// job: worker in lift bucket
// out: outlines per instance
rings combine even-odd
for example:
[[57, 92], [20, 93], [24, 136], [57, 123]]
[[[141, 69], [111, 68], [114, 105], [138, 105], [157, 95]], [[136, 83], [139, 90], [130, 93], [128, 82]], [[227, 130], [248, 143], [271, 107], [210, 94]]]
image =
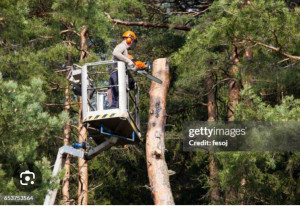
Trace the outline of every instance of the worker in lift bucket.
[[[127, 31], [121, 36], [123, 37], [123, 41], [119, 44], [117, 45], [113, 51], [113, 57], [112, 59], [116, 61], [122, 61], [126, 63], [128, 67], [133, 68], [135, 67], [134, 63], [129, 57], [128, 53], [128, 49], [133, 48], [137, 40], [135, 33], [131, 31]], [[114, 64], [111, 69], [110, 74], [109, 84], [111, 88], [111, 93], [112, 97], [111, 104], [110, 108], [113, 109], [114, 108], [118, 108], [119, 92], [118, 86], [114, 86], [119, 84], [118, 83], [118, 74], [117, 65]]]

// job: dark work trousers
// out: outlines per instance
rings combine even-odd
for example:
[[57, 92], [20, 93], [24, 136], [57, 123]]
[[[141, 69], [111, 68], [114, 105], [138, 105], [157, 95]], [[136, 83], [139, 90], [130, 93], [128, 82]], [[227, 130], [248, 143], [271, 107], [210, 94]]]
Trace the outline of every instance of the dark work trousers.
[[118, 108], [119, 93], [118, 86], [114, 86], [114, 85], [118, 85], [118, 72], [116, 71], [112, 73], [111, 73], [109, 81], [109, 85], [114, 87], [111, 87], [112, 95], [112, 101], [111, 108]]

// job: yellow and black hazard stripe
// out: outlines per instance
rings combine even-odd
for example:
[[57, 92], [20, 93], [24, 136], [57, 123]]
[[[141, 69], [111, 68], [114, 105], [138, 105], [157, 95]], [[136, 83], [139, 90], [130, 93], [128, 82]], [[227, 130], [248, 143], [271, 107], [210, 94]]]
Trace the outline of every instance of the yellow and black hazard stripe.
[[132, 118], [127, 118], [130, 124], [134, 131], [138, 134], [138, 130], [135, 124], [131, 119]]
[[86, 118], [85, 121], [89, 121], [93, 120], [104, 119], [116, 117], [116, 113], [110, 113], [112, 114], [107, 114], [97, 115], [93, 115]]

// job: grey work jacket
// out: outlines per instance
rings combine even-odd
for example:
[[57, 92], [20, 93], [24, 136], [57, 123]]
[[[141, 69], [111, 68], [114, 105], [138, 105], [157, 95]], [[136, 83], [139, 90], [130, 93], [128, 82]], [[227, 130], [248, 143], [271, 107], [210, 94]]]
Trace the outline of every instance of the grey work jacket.
[[[117, 45], [113, 51], [113, 56], [112, 60], [118, 61], [122, 61], [128, 64], [129, 65], [133, 65], [133, 61], [128, 58], [128, 48], [131, 46], [127, 44], [125, 40], [124, 40], [119, 44]], [[117, 65], [113, 64], [110, 73], [117, 71]]]

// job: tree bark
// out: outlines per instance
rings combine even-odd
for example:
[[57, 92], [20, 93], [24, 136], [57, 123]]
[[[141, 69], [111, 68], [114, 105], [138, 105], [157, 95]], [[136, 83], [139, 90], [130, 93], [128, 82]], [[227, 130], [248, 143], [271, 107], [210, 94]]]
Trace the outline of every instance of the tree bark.
[[[239, 73], [239, 69], [237, 65], [239, 63], [239, 59], [238, 54], [239, 54], [239, 50], [240, 49], [235, 46], [234, 45], [234, 50], [231, 57], [232, 59], [232, 65], [229, 72], [231, 80], [229, 82], [229, 98], [228, 117], [228, 121], [234, 121], [234, 112], [239, 100], [240, 94], [240, 84], [238, 80], [235, 78], [237, 77]], [[234, 187], [230, 186], [226, 192], [225, 199], [225, 204], [230, 204], [235, 200], [237, 196], [237, 192]]]
[[[244, 197], [246, 192], [245, 188], [246, 180], [245, 178], [242, 178], [240, 182], [240, 185], [241, 189], [239, 190], [238, 197], [240, 200], [240, 205], [244, 205]], [[242, 78], [242, 84], [243, 86], [251, 84], [252, 76], [251, 72], [247, 71], [249, 72], [246, 71], [246, 76], [245, 74]], [[253, 53], [250, 47], [245, 47], [244, 56], [245, 57], [247, 61], [251, 61], [253, 58]], [[248, 99], [244, 100], [248, 108], [251, 108], [252, 103], [251, 99]], [[250, 4], [252, 2], [248, 1], [249, 3], [247, 4]]]
[[[70, 168], [70, 159], [69, 155], [67, 155], [65, 164], [65, 168], [66, 172], [62, 183], [62, 189], [63, 203], [67, 205], [69, 204], [69, 199], [70, 197], [69, 192], [69, 188]], [[67, 79], [67, 86], [65, 90], [65, 97], [64, 110], [69, 116], [70, 114], [70, 95], [69, 86], [69, 82]], [[64, 127], [63, 136], [64, 145], [69, 145], [70, 135], [71, 130], [71, 126], [70, 121], [67, 121]], [[71, 53], [72, 52], [68, 51], [67, 56], [67, 65], [70, 66], [71, 66]], [[70, 35], [69, 36], [68, 34], [67, 39], [70, 40]], [[71, 46], [70, 43], [69, 46]]]
[[[238, 65], [239, 61], [239, 53], [241, 53], [239, 48], [234, 45], [234, 50], [232, 54], [232, 65], [230, 69], [230, 75], [231, 79], [229, 82], [229, 100], [228, 117], [228, 121], [234, 121], [234, 112], [239, 100], [240, 96], [240, 90], [241, 86], [239, 81], [236, 80], [236, 78], [239, 74], [240, 71], [237, 65]], [[234, 187], [230, 186], [229, 191], [227, 191], [225, 198], [225, 204], [226, 204], [234, 202], [233, 199], [235, 200], [240, 197], [240, 193], [239, 195], [238, 192]], [[251, 53], [249, 48], [245, 48], [245, 56], [249, 61], [251, 57], [252, 59], [252, 53]], [[252, 0], [247, 0], [245, 4], [242, 6], [242, 10], [245, 6], [251, 4]], [[243, 178], [240, 183], [241, 183], [240, 187], [243, 187], [245, 179]], [[240, 204], [243, 204], [243, 201], [241, 201]]]
[[215, 93], [213, 91], [213, 86], [214, 82], [213, 79], [212, 74], [208, 74], [210, 75], [206, 78], [206, 87], [207, 97], [208, 103], [207, 101], [208, 117], [208, 121], [215, 121], [216, 115], [216, 106]]
[[[250, 71], [246, 71], [246, 69], [244, 69], [244, 75], [242, 72], [242, 86], [245, 87], [247, 85], [251, 85], [252, 79], [253, 79], [252, 76], [252, 72]], [[253, 57], [253, 52], [252, 52], [250, 47], [245, 47], [244, 56], [248, 62], [252, 61]], [[251, 108], [252, 103], [250, 99], [245, 99], [247, 100], [244, 100], [248, 108]]]
[[88, 51], [88, 42], [87, 44], [88, 36], [88, 27], [84, 25], [84, 26], [81, 27], [80, 38], [81, 50], [80, 61], [82, 61], [86, 58], [88, 54], [87, 49]]
[[[87, 205], [88, 203], [88, 165], [87, 161], [79, 157], [78, 162], [78, 171], [79, 175], [78, 190], [78, 205]], [[79, 103], [78, 122], [78, 128], [79, 136], [78, 141], [79, 143], [88, 141], [87, 140], [87, 129], [82, 120], [82, 99], [80, 96], [78, 99]], [[87, 26], [82, 26], [80, 34], [81, 46], [81, 50], [80, 61], [83, 61], [87, 56], [87, 52], [88, 46], [87, 41], [88, 37], [87, 32]]]
[[162, 58], [154, 61], [152, 74], [161, 79], [164, 83], [160, 84], [152, 82], [149, 94], [150, 94], [150, 104], [148, 124], [148, 129], [146, 137], [146, 154], [148, 174], [149, 180], [154, 201], [154, 205], [173, 205], [174, 201], [170, 185], [169, 179], [169, 175], [167, 165], [165, 159], [165, 155], [164, 130], [166, 118], [166, 106], [167, 92], [169, 84], [169, 63], [167, 58]]
[[217, 179], [217, 169], [215, 161], [215, 157], [213, 152], [209, 152], [209, 174], [210, 178], [209, 182], [210, 188], [210, 199], [211, 203], [213, 203], [217, 201], [219, 199], [220, 195], [218, 187], [219, 183]]
[[237, 75], [238, 77], [239, 69], [237, 65], [239, 62], [238, 52], [239, 52], [237, 47], [235, 46], [234, 45], [234, 50], [232, 54], [232, 65], [229, 72], [230, 74], [231, 79], [229, 82], [229, 100], [228, 117], [228, 121], [234, 121], [234, 113], [235, 109], [238, 104], [240, 92], [240, 85], [239, 81], [236, 80]]
[[[217, 167], [216, 167], [214, 154], [213, 152], [209, 152], [209, 172], [210, 180], [209, 178], [210, 192], [210, 199], [212, 203], [218, 200], [219, 198], [219, 191], [217, 187], [218, 183], [217, 176]], [[208, 74], [210, 75], [206, 78], [206, 90], [208, 94], [207, 97], [208, 101], [207, 105], [208, 115], [208, 121], [215, 121], [216, 115], [216, 103], [215, 94], [213, 90], [213, 87], [214, 83], [212, 74]]]
[[[240, 52], [238, 48], [236, 46], [233, 53], [232, 54], [232, 65], [230, 69], [230, 73], [232, 80], [230, 80], [229, 85], [229, 104], [228, 117], [228, 121], [234, 121], [234, 111], [238, 103], [240, 95], [240, 90], [241, 86], [239, 82], [234, 77], [238, 76], [239, 70], [240, 69], [236, 66], [239, 62], [239, 58], [238, 56]], [[245, 193], [244, 186], [246, 182], [245, 178], [242, 178], [240, 182], [241, 192], [239, 192], [232, 187], [231, 186], [225, 198], [225, 203], [228, 204], [233, 198], [236, 199], [238, 198], [242, 201], [238, 204], [244, 204], [243, 200], [244, 194]], [[246, 46], [244, 53], [244, 55], [249, 62], [253, 59], [253, 54], [250, 48]], [[251, 73], [243, 78], [242, 80], [243, 84], [249, 84], [251, 77]], [[246, 100], [248, 106], [252, 105], [250, 100]], [[248, 2], [246, 3], [250, 2], [252, 1], [246, 1]]]

